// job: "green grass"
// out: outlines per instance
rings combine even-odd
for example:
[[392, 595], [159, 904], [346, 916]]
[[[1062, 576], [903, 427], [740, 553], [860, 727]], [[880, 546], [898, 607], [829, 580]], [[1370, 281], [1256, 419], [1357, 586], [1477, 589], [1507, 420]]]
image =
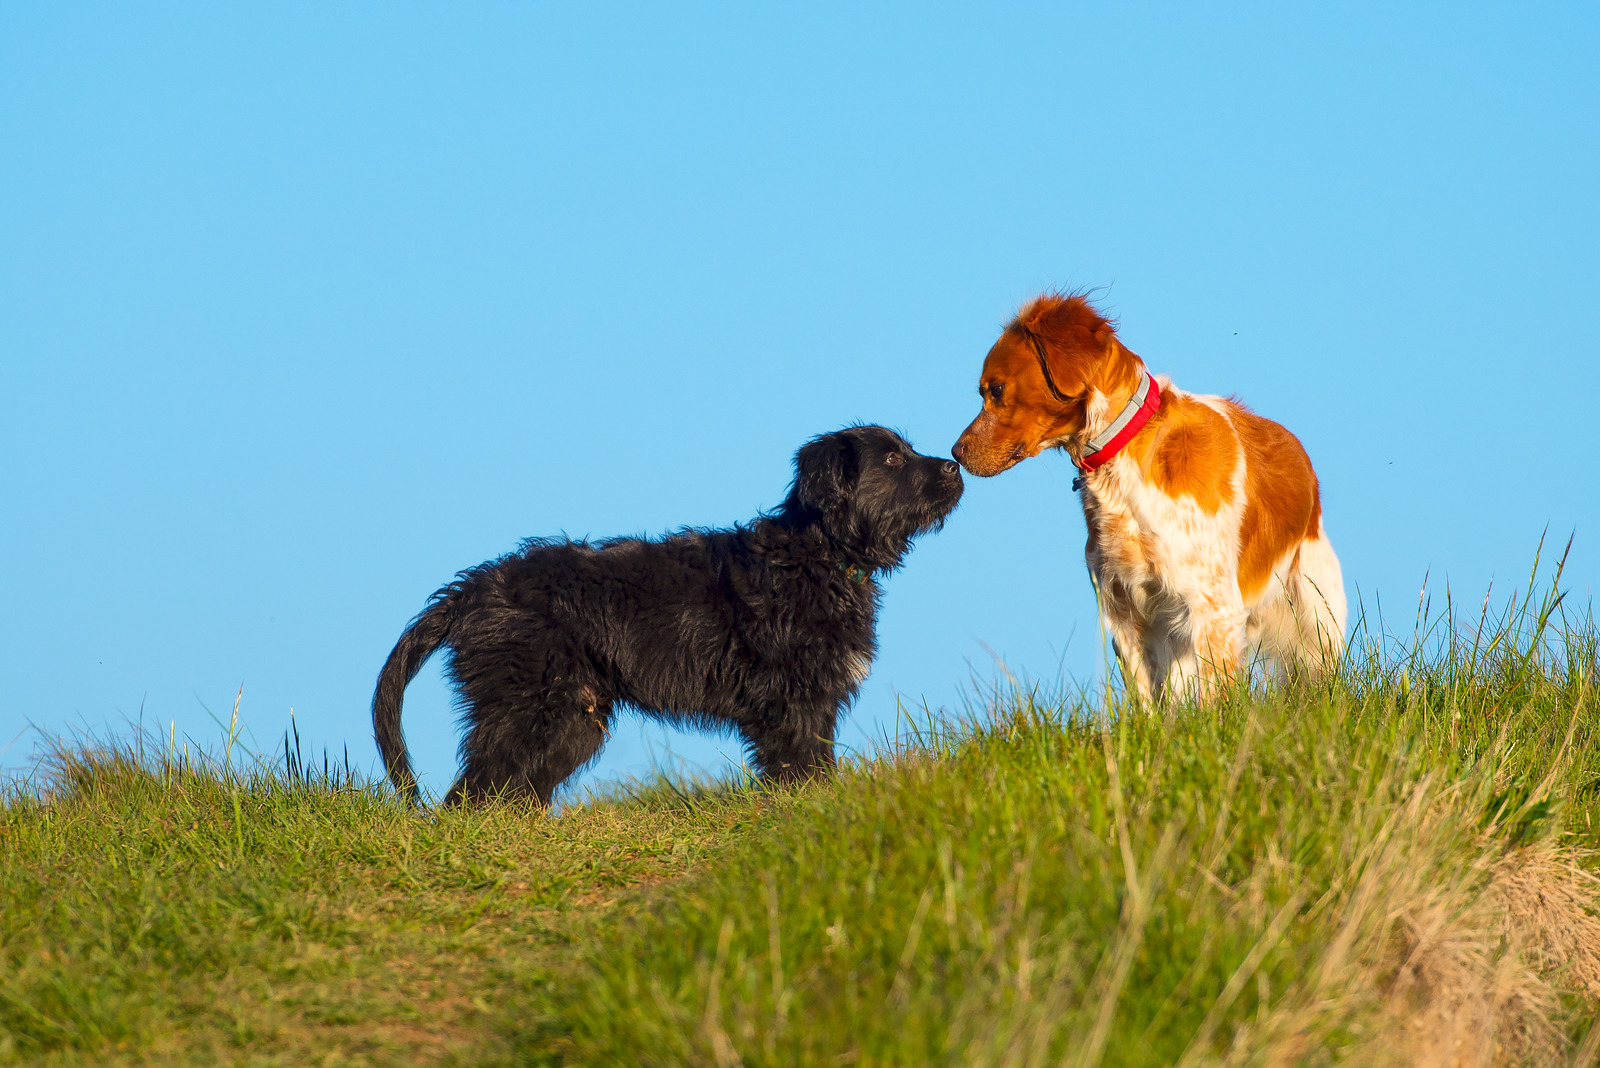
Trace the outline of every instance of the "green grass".
[[64, 748], [0, 813], [0, 1062], [165, 1064], [1042, 1065], [1571, 1063], [1596, 1053], [1588, 1025], [1600, 994], [1600, 897], [1587, 852], [1600, 844], [1600, 727], [1594, 626], [1564, 623], [1554, 593], [1473, 627], [1426, 623], [1399, 649], [1361, 643], [1340, 676], [1242, 689], [1208, 706], [1137, 710], [1088, 696], [999, 691], [970, 722], [912, 731], [893, 752], [848, 764], [835, 780], [787, 792], [658, 783], [547, 815], [516, 806], [415, 814], [351, 775], [190, 757], [154, 742]]
[[440, 1059], [472, 1064], [505, 1052], [497, 1008], [509, 990], [538, 988], [598, 917], [617, 913], [619, 895], [674, 880], [747, 832], [764, 807], [753, 797], [724, 805], [708, 797], [694, 813], [650, 795], [626, 804], [594, 805], [557, 820], [514, 806], [415, 815], [375, 788], [335, 777], [296, 779], [264, 771], [228, 776], [217, 764], [104, 748], [65, 754], [48, 798], [11, 797], [0, 826], [0, 1058], [57, 1063], [389, 1063]]

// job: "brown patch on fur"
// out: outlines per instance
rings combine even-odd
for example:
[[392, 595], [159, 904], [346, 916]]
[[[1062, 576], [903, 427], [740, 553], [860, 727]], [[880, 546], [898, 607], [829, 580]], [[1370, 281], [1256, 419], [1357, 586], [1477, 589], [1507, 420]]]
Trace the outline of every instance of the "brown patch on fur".
[[1318, 482], [1310, 460], [1298, 439], [1281, 425], [1257, 415], [1239, 403], [1230, 400], [1231, 416], [1246, 458], [1246, 506], [1241, 525], [1241, 553], [1238, 572], [1239, 589], [1248, 604], [1264, 589], [1278, 560], [1303, 540], [1317, 537], [1320, 523], [1320, 499]]
[[1239, 444], [1233, 429], [1222, 415], [1207, 404], [1163, 390], [1162, 405], [1143, 431], [1124, 450], [1139, 466], [1145, 478], [1171, 497], [1189, 496], [1205, 511], [1212, 515], [1233, 498], [1232, 475], [1237, 465]]

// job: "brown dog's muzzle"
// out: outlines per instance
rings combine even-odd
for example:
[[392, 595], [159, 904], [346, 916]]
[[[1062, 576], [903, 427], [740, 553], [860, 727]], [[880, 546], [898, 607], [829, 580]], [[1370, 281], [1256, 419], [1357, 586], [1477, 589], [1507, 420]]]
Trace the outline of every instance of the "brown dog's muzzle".
[[1022, 460], [1037, 453], [1037, 446], [1030, 447], [1026, 440], [1006, 435], [998, 420], [989, 411], [982, 411], [964, 431], [953, 446], [951, 454], [969, 473], [981, 477], [997, 475]]

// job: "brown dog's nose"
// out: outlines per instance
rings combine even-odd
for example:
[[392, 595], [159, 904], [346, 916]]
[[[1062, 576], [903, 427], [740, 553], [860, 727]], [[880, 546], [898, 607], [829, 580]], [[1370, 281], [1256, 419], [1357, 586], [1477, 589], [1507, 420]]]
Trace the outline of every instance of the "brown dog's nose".
[[966, 449], [964, 440], [959, 439], [952, 447], [951, 452], [956, 461], [964, 461], [964, 453]]

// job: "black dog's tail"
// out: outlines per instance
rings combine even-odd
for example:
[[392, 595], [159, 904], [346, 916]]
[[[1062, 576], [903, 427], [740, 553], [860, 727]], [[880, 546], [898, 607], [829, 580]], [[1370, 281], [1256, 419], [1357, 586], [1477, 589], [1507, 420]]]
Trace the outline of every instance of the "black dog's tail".
[[435, 594], [429, 606], [411, 622], [390, 654], [380, 674], [374, 696], [372, 710], [375, 738], [389, 778], [401, 796], [414, 805], [419, 801], [419, 792], [404, 739], [401, 722], [403, 695], [406, 687], [429, 657], [447, 638], [456, 618], [458, 587], [449, 586]]

